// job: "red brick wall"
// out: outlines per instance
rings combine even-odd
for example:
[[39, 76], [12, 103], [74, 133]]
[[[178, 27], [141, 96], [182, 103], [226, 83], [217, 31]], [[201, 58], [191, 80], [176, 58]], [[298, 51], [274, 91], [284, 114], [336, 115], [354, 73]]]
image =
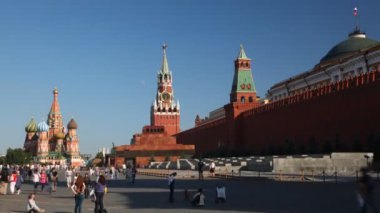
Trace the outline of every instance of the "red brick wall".
[[[301, 147], [303, 143], [306, 147], [314, 140], [320, 153], [326, 141], [330, 141], [331, 146], [337, 139], [343, 144], [341, 148], [348, 151], [356, 149], [354, 141], [360, 141], [362, 146], [365, 146], [370, 134], [380, 132], [380, 101], [378, 97], [380, 90], [380, 74], [376, 72], [367, 74], [353, 79], [344, 81], [297, 95], [246, 111], [236, 118], [232, 119], [232, 113], [227, 113], [227, 117], [222, 123], [220, 120], [195, 128], [177, 134], [177, 142], [185, 144], [195, 144], [197, 154], [205, 153], [218, 150], [220, 142], [231, 151], [261, 153], [271, 147], [279, 148], [284, 145], [286, 140], [291, 141], [296, 148]], [[227, 139], [231, 133], [227, 132], [234, 125], [234, 138]]]

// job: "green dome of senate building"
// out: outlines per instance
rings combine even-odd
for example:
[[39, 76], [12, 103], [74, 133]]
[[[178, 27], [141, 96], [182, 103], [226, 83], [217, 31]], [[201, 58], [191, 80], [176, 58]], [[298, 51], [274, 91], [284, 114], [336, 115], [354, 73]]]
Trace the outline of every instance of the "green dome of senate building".
[[367, 38], [365, 34], [358, 29], [355, 29], [354, 32], [350, 33], [348, 39], [341, 42], [333, 47], [321, 60], [321, 62], [324, 62], [339, 58], [350, 54], [379, 45], [380, 45], [380, 42], [372, 39]]

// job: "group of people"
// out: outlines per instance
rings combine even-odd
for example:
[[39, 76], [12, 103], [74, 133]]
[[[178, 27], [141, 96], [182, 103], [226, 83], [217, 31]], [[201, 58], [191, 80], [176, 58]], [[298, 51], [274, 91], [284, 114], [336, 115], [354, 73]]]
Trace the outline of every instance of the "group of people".
[[[206, 197], [204, 193], [202, 188], [199, 188], [197, 192], [192, 196], [191, 203], [194, 206], [199, 206], [197, 207], [205, 206], [205, 199]], [[215, 203], [225, 203], [226, 201], [226, 187], [222, 184], [218, 184], [216, 187], [215, 192], [216, 196], [215, 197]], [[174, 202], [174, 194], [176, 179], [177, 174], [178, 173], [174, 172], [168, 176], [168, 184], [170, 192], [169, 195], [169, 202]], [[185, 201], [189, 201], [190, 195], [189, 196], [189, 192], [186, 188], [184, 191], [184, 199]]]
[[[199, 159], [197, 167], [198, 169], [198, 174], [199, 174], [198, 178], [199, 180], [203, 180], [204, 179], [204, 175], [203, 174], [204, 168], [206, 165], [203, 161], [202, 159]], [[215, 176], [215, 172], [216, 166], [215, 162], [212, 161], [209, 165], [209, 168], [210, 176], [213, 177]]]

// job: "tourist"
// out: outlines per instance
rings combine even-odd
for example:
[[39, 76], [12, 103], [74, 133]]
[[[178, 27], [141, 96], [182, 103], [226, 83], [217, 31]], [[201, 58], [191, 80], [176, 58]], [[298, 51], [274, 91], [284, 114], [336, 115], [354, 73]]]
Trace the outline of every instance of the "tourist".
[[81, 213], [83, 201], [83, 195], [86, 187], [85, 185], [83, 176], [81, 176], [79, 175], [74, 183], [71, 188], [71, 189], [75, 196], [75, 205], [74, 212], [77, 213]]
[[375, 203], [374, 189], [375, 187], [373, 182], [372, 179], [368, 173], [368, 169], [366, 168], [361, 168], [362, 176], [359, 181], [359, 196], [358, 194], [359, 203], [361, 210], [362, 213], [366, 213], [367, 209], [371, 209], [374, 213], [378, 212], [377, 207]]
[[45, 185], [46, 185], [48, 181], [47, 179], [47, 175], [44, 169], [41, 171], [40, 177], [41, 191], [43, 191], [45, 187]]
[[75, 173], [74, 179], [74, 183], [75, 183], [79, 175], [79, 173]]
[[37, 169], [35, 169], [33, 173], [33, 178], [32, 178], [34, 185], [34, 191], [36, 190], [39, 184], [40, 180], [40, 174], [39, 174]]
[[103, 200], [104, 195], [106, 191], [106, 181], [105, 176], [101, 175], [100, 174], [98, 182], [95, 185], [95, 198], [96, 196], [95, 205], [95, 213], [103, 213], [104, 209]]
[[17, 191], [17, 195], [19, 195], [21, 192], [21, 186], [23, 182], [23, 176], [19, 173], [21, 172], [17, 171], [17, 178], [16, 182], [15, 187]]
[[215, 168], [216, 166], [214, 162], [211, 162], [210, 167], [210, 173], [213, 178], [215, 175]]
[[137, 175], [137, 170], [135, 166], [133, 166], [131, 170], [132, 182], [133, 185], [135, 183], [136, 173]]
[[226, 190], [224, 185], [223, 184], [219, 184], [216, 188], [216, 197], [215, 202], [218, 203], [220, 202], [225, 203], [226, 201]]
[[200, 159], [198, 163], [198, 170], [199, 176], [199, 180], [203, 180], [204, 176], [203, 178], [203, 172], [204, 162]]
[[32, 193], [28, 196], [28, 200], [27, 209], [28, 213], [34, 213], [41, 212], [45, 212], [45, 210], [38, 207], [35, 200], [35, 195], [36, 194]]
[[178, 173], [175, 172], [171, 173], [168, 177], [168, 184], [170, 191], [169, 198], [169, 202], [172, 202], [170, 203], [174, 202], [174, 196], [175, 182], [175, 178], [177, 174]]
[[195, 194], [194, 195], [192, 201], [193, 206], [205, 206], [205, 196], [203, 192], [202, 188], [199, 188], [197, 193]]
[[11, 194], [14, 194], [15, 190], [15, 187], [17, 179], [17, 172], [15, 171], [13, 171], [11, 175], [9, 177], [10, 186], [10, 190]]
[[1, 183], [3, 187], [4, 187], [0, 193], [3, 194], [7, 194], [7, 193], [9, 174], [8, 168], [4, 165], [1, 170], [0, 177]]
[[65, 173], [65, 175], [67, 183], [67, 187], [70, 187], [72, 184], [72, 172], [70, 168], [71, 167], [68, 167]]
[[126, 176], [127, 182], [132, 182], [132, 171], [131, 166], [128, 166], [126, 172]]
[[52, 191], [55, 192], [56, 192], [57, 188], [58, 178], [58, 173], [56, 169], [54, 167], [51, 173], [52, 185]]
[[91, 184], [91, 179], [88, 173], [85, 173], [84, 180], [85, 186], [86, 186], [85, 190], [85, 194], [83, 195], [85, 195], [85, 199], [88, 199], [89, 197], [89, 191]]

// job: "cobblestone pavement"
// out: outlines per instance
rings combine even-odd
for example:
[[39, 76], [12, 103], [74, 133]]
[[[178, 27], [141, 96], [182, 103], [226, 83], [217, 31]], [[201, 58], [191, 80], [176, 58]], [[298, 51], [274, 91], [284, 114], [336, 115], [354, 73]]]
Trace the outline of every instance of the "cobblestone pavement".
[[[168, 193], [167, 182], [165, 178], [152, 177], [146, 176], [138, 176], [135, 185], [128, 183], [124, 179], [112, 180], [107, 180], [107, 184], [109, 188], [109, 192], [105, 197], [105, 206], [108, 211], [113, 213], [130, 212], [152, 212], [156, 213], [177, 212], [276, 212], [282, 213], [293, 212], [342, 212], [346, 213], [353, 212], [358, 212], [358, 205], [356, 199], [356, 183], [340, 183], [336, 184], [332, 183], [308, 183], [286, 182], [277, 182], [261, 180], [249, 180], [245, 181], [231, 180], [207, 179], [201, 181], [193, 179], [178, 179], [176, 183], [175, 203], [168, 203]], [[37, 201], [38, 205], [50, 213], [64, 213], [73, 212], [74, 204], [74, 197], [64, 181], [59, 183], [58, 191], [50, 195], [46, 192], [37, 192]], [[0, 212], [26, 212], [27, 198], [33, 187], [30, 183], [23, 184], [23, 191], [21, 195], [0, 195]], [[184, 189], [189, 189], [192, 194], [200, 187], [203, 188], [206, 196], [206, 207], [200, 208], [192, 207], [188, 202], [183, 200], [183, 193]], [[223, 181], [227, 188], [227, 203], [223, 204], [215, 204], [213, 201], [215, 197], [215, 185]], [[84, 200], [83, 212], [93, 212], [94, 204], [89, 200]], [[376, 191], [377, 195], [380, 193], [380, 185], [376, 182]], [[377, 203], [380, 204], [380, 196], [377, 197]], [[64, 180], [61, 173], [60, 180]]]

